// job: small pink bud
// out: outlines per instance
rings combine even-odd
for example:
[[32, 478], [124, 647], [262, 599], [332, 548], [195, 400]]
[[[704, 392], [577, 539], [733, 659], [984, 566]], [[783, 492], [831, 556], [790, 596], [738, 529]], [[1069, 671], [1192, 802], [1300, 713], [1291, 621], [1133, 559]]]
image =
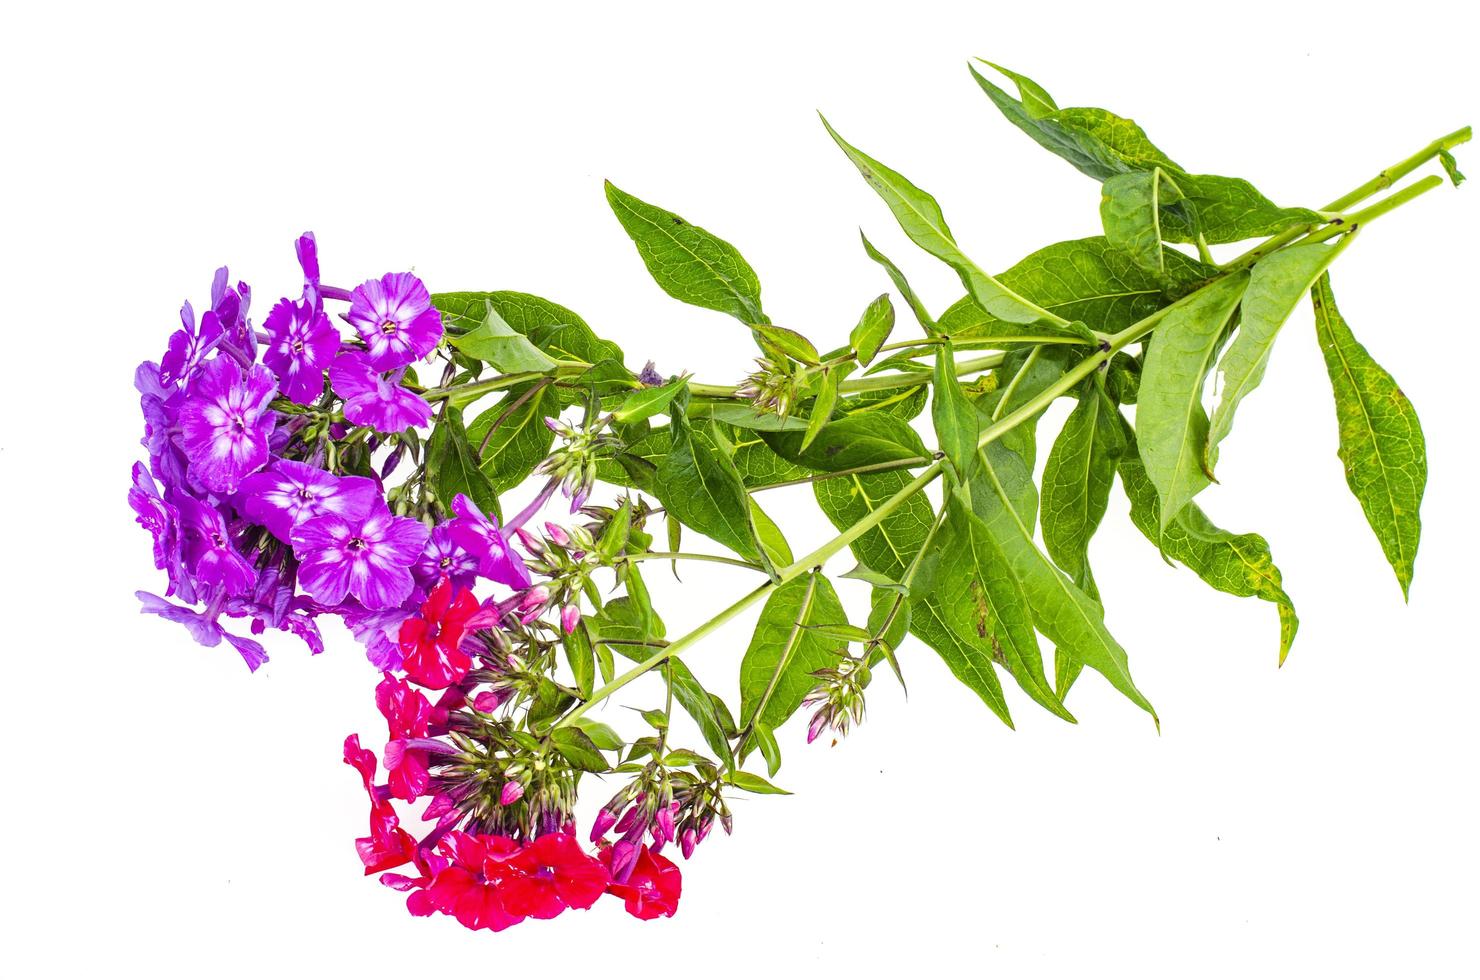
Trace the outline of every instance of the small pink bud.
[[515, 533], [522, 545], [533, 555], [539, 556], [544, 554], [545, 549], [543, 543], [535, 536], [523, 528], [517, 528]]
[[613, 848], [611, 869], [613, 881], [620, 884], [626, 882], [630, 876], [640, 853], [638, 846], [628, 841], [623, 840], [616, 843]]
[[827, 717], [823, 711], [818, 711], [812, 718], [808, 726], [807, 741], [810, 745], [826, 727]]
[[573, 633], [577, 626], [581, 620], [581, 610], [574, 604], [568, 604], [562, 609], [561, 620], [563, 631], [567, 634]]
[[521, 612], [528, 612], [529, 610], [541, 608], [547, 603], [550, 597], [550, 593], [547, 587], [543, 585], [539, 585], [524, 591], [517, 607]]
[[625, 834], [640, 822], [641, 818], [641, 810], [636, 806], [631, 806], [616, 823], [614, 828], [616, 833], [621, 834]]
[[554, 432], [559, 432], [562, 426], [558, 418], [546, 416], [543, 420], [547, 428]]
[[500, 795], [500, 804], [503, 806], [509, 806], [521, 799], [524, 794], [524, 788], [520, 782], [513, 780], [509, 780], [503, 786]]
[[684, 830], [681, 839], [681, 848], [683, 856], [686, 860], [691, 858], [698, 843], [696, 831], [691, 827]]
[[440, 793], [432, 798], [421, 819], [425, 821], [437, 820], [452, 810], [455, 804], [453, 797], [448, 794]]
[[676, 805], [660, 808], [656, 815], [656, 821], [665, 839], [672, 839], [675, 835], [674, 812]]
[[593, 823], [590, 834], [590, 841], [595, 842], [601, 839], [614, 825], [617, 819], [616, 815], [609, 810], [605, 809], [599, 811]]
[[544, 526], [550, 539], [551, 540], [562, 547], [568, 547], [571, 542], [571, 538], [564, 528], [551, 522], [546, 522]]
[[508, 690], [480, 691], [474, 698], [473, 706], [476, 711], [484, 713], [494, 713], [507, 700]]

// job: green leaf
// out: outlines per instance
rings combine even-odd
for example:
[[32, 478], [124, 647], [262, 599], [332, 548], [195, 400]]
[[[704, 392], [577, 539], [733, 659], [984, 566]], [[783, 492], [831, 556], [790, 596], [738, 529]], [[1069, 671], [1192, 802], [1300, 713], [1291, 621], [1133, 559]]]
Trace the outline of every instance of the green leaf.
[[[1104, 236], [1058, 242], [1034, 252], [1000, 275], [999, 280], [1061, 318], [1082, 322], [1104, 334], [1116, 333], [1163, 307], [1170, 298], [1169, 291], [1180, 291], [1217, 273], [1174, 250], [1164, 251], [1165, 279], [1138, 266], [1127, 253], [1111, 245]], [[950, 307], [940, 319], [940, 329], [959, 341], [1026, 335], [1022, 326], [1006, 323], [990, 316], [967, 295]]]
[[784, 418], [769, 412], [760, 412], [748, 403], [728, 401], [717, 401], [694, 405], [690, 412], [691, 417], [712, 418], [734, 427], [755, 431], [772, 432], [786, 431], [804, 432], [808, 426], [805, 420], [790, 416]]
[[844, 374], [843, 370], [835, 366], [824, 369], [815, 385], [817, 394], [813, 401], [803, 438], [799, 448], [803, 452], [808, 448], [831, 418], [838, 399], [839, 387]]
[[1121, 175], [1153, 172], [1158, 168], [1174, 177], [1186, 200], [1161, 210], [1161, 235], [1165, 241], [1195, 242], [1200, 234], [1211, 244], [1275, 234], [1294, 225], [1320, 221], [1320, 215], [1306, 209], [1277, 207], [1244, 179], [1190, 174], [1156, 147], [1136, 123], [1099, 108], [1048, 109], [1047, 93], [1029, 78], [997, 68], [1017, 83], [1020, 98], [1016, 100], [972, 68], [974, 78], [1006, 118], [1051, 152], [1094, 179], [1107, 182]]
[[1119, 416], [1100, 384], [1091, 378], [1080, 389], [1079, 400], [1055, 440], [1044, 469], [1041, 500], [1043, 539], [1050, 556], [1089, 597], [1099, 600], [1087, 558], [1088, 544], [1104, 516], [1119, 459], [1125, 450], [1125, 439]]
[[1213, 588], [1237, 596], [1256, 596], [1277, 605], [1281, 627], [1279, 662], [1284, 662], [1298, 628], [1298, 620], [1293, 605], [1283, 589], [1281, 574], [1273, 562], [1268, 542], [1258, 534], [1233, 534], [1214, 525], [1194, 502], [1187, 505], [1169, 522], [1162, 522], [1158, 494], [1146, 473], [1130, 425], [1126, 423], [1127, 448], [1119, 463], [1120, 478], [1131, 507], [1130, 514], [1133, 524], [1169, 559], [1181, 562]]
[[491, 303], [486, 304], [485, 316], [481, 324], [471, 331], [460, 335], [447, 335], [448, 342], [467, 356], [486, 362], [501, 373], [536, 372], [547, 371], [555, 366], [555, 361], [507, 323]]
[[731, 776], [729, 782], [739, 789], [758, 794], [771, 794], [790, 795], [789, 791], [778, 788], [760, 776], [744, 771], [736, 771]]
[[1202, 465], [1209, 424], [1201, 400], [1204, 383], [1218, 345], [1249, 280], [1247, 274], [1239, 273], [1210, 285], [1173, 310], [1159, 324], [1145, 357], [1137, 405], [1137, 415], [1142, 459], [1161, 497], [1163, 527], [1210, 481]]
[[806, 449], [802, 448], [803, 436], [792, 432], [762, 433], [766, 443], [783, 458], [817, 470], [836, 471], [868, 465], [907, 461], [928, 462], [931, 455], [917, 434], [906, 421], [887, 414], [871, 413], [837, 418], [824, 425]]
[[881, 295], [871, 302], [850, 334], [849, 344], [856, 354], [859, 365], [866, 366], [876, 355], [889, 336], [895, 323], [895, 312], [888, 293]]
[[607, 198], [616, 216], [633, 241], [649, 273], [665, 292], [682, 302], [730, 314], [750, 326], [767, 322], [761, 306], [760, 283], [754, 271], [732, 245], [673, 213], [654, 206], [621, 191], [608, 181], [605, 186]]
[[605, 772], [610, 768], [609, 763], [589, 735], [574, 725], [554, 729], [549, 736], [554, 748], [575, 767], [589, 772]]
[[1100, 672], [1114, 687], [1156, 719], [1155, 711], [1134, 684], [1129, 671], [1127, 654], [1105, 627], [1100, 607], [1050, 563], [1033, 541], [1031, 530], [1022, 520], [1015, 503], [1032, 487], [1032, 473], [1013, 453], [1001, 453], [990, 456], [984, 455], [978, 479], [973, 486], [973, 507], [1004, 555], [1007, 567], [1020, 583], [1038, 629], [1068, 657]]
[[[757, 540], [772, 567], [786, 567], [794, 561], [792, 552], [781, 529], [765, 512], [752, 496], [749, 501], [751, 516]], [[678, 550], [675, 546], [672, 550]]]
[[688, 378], [686, 374], [661, 386], [636, 390], [627, 395], [620, 406], [611, 414], [616, 422], [631, 422], [649, 418], [665, 411], [676, 396], [687, 386]]
[[576, 687], [585, 697], [589, 697], [594, 687], [595, 665], [593, 646], [587, 625], [583, 622], [579, 622], [574, 630], [563, 636], [562, 645], [576, 682]]
[[618, 751], [626, 745], [626, 741], [610, 726], [597, 720], [584, 716], [571, 723], [576, 727], [583, 731], [597, 748], [607, 751]]
[[860, 229], [860, 237], [867, 255], [884, 269], [910, 308], [917, 321], [926, 334], [936, 334], [936, 324], [904, 275], [890, 259], [877, 250]]
[[981, 270], [957, 246], [938, 204], [933, 197], [914, 185], [901, 175], [848, 144], [823, 118], [823, 123], [829, 133], [863, 176], [890, 208], [906, 235], [919, 246], [956, 270], [968, 292], [985, 311], [998, 318], [1016, 323], [1035, 323], [1040, 320], [1057, 321], [1056, 317], [1028, 301]]
[[1221, 176], [1178, 173], [1176, 179], [1184, 197], [1182, 204], [1162, 209], [1161, 231], [1164, 240], [1174, 242], [1195, 242], [1200, 234], [1208, 244], [1228, 243], [1277, 234], [1294, 226], [1322, 222], [1321, 215], [1308, 209], [1280, 207], [1264, 196], [1247, 180]]
[[1456, 159], [1448, 149], [1440, 149], [1439, 156], [1441, 164], [1453, 186], [1458, 187], [1466, 178], [1464, 174], [1458, 170]]
[[978, 59], [1013, 81], [1018, 88], [1022, 106], [1029, 117], [1035, 119], [1043, 118], [1060, 110], [1050, 94], [1040, 85], [1028, 77], [1012, 71], [995, 63], [982, 59]]
[[455, 496], [463, 493], [488, 515], [500, 514], [497, 492], [486, 475], [480, 471], [475, 451], [469, 441], [460, 410], [447, 406], [439, 417], [427, 444], [426, 455], [428, 481], [444, 508], [449, 508]]
[[1093, 179], [1103, 181], [1115, 175], [1159, 167], [1180, 172], [1180, 168], [1155, 146], [1136, 123], [1099, 108], [1074, 108], [1047, 110], [1047, 106], [1054, 104], [1043, 88], [1024, 76], [1004, 71], [1018, 86], [1020, 99], [1015, 99], [982, 75], [973, 66], [970, 70], [979, 85], [1007, 119], [1044, 147]]
[[749, 560], [759, 561], [763, 558], [751, 522], [748, 496], [733, 463], [708, 440], [693, 434], [681, 405], [671, 416], [671, 448], [658, 465], [656, 476], [658, 495], [667, 510], [690, 528], [711, 538]]
[[814, 345], [805, 337], [799, 333], [790, 329], [769, 324], [757, 323], [752, 328], [756, 334], [774, 347], [790, 357], [805, 364], [815, 366], [819, 361], [819, 355]]
[[810, 468], [781, 458], [766, 444], [759, 433], [751, 431], [740, 434], [733, 444], [733, 462], [747, 488], [771, 485], [804, 478], [813, 472]]
[[828, 579], [816, 572], [780, 585], [768, 598], [740, 666], [741, 713], [747, 725], [759, 721], [775, 729], [784, 724], [817, 682], [811, 672], [836, 665], [840, 656], [838, 643], [803, 627], [809, 624], [843, 622], [847, 617]]
[[977, 440], [980, 434], [979, 418], [975, 407], [967, 398], [954, 371], [954, 353], [950, 340], [945, 340], [935, 358], [933, 381], [932, 419], [939, 446], [961, 479], [968, 478], [977, 458]]
[[1171, 177], [1159, 167], [1150, 171], [1116, 175], [1103, 182], [1100, 212], [1107, 240], [1112, 245], [1123, 250], [1142, 268], [1160, 275], [1165, 273], [1165, 261], [1162, 243], [1161, 210], [1163, 205], [1181, 200], [1183, 194]]
[[949, 571], [941, 577], [932, 598], [937, 600], [941, 618], [975, 660], [973, 674], [990, 671], [994, 662], [1004, 667], [1030, 697], [1051, 712], [1071, 722], [1075, 720], [1053, 692], [1044, 671], [1028, 601], [992, 531], [971, 510], [956, 491], [947, 498], [947, 516], [933, 545], [941, 550], [940, 566]]
[[781, 757], [779, 745], [770, 727], [762, 723], [757, 723], [754, 728], [754, 734], [757, 745], [767, 765], [768, 775], [774, 777], [781, 765]]
[[[1216, 466], [1219, 444], [1232, 430], [1234, 414], [1240, 403], [1262, 380], [1278, 332], [1292, 310], [1338, 253], [1342, 247], [1313, 244], [1291, 246], [1273, 253], [1254, 265], [1242, 301], [1239, 328], [1218, 363], [1220, 397], [1212, 415], [1204, 454], [1205, 468], [1211, 474]], [[1142, 442], [1147, 440], [1142, 424]]]
[[1425, 440], [1414, 407], [1400, 387], [1355, 338], [1336, 305], [1327, 274], [1322, 274], [1312, 291], [1317, 335], [1332, 385], [1339, 430], [1339, 452], [1348, 482], [1398, 579], [1406, 600], [1413, 575], [1420, 534], [1420, 507], [1427, 476]]
[[529, 385], [511, 389], [500, 402], [479, 415], [467, 429], [467, 438], [477, 457], [477, 465], [496, 493], [503, 493], [524, 481], [549, 452], [554, 435], [542, 420], [559, 413], [559, 395], [552, 385], [542, 385], [538, 391], [529, 394]]
[[949, 612], [942, 600], [932, 595], [922, 594], [910, 599], [910, 632], [936, 652], [958, 680], [978, 695], [986, 706], [1009, 728], [1015, 728], [1001, 685], [990, 659], [981, 657], [974, 648], [946, 624], [946, 616]]

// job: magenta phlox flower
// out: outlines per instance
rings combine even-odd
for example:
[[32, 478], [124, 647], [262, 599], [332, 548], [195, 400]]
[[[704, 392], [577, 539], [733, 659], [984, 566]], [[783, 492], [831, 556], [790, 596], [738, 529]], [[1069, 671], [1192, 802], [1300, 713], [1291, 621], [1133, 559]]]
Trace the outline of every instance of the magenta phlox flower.
[[279, 540], [289, 544], [292, 528], [306, 520], [328, 514], [336, 514], [346, 517], [364, 518], [381, 499], [380, 489], [374, 480], [364, 477], [335, 475], [306, 463], [279, 459], [266, 468], [242, 480], [239, 490], [241, 511], [250, 519], [265, 526]]
[[429, 353], [442, 337], [441, 313], [432, 306], [429, 292], [420, 279], [409, 273], [389, 273], [377, 280], [370, 280], [353, 290], [348, 318], [365, 343], [371, 365], [380, 372], [408, 365]]
[[346, 419], [353, 424], [369, 426], [380, 432], [399, 432], [409, 427], [424, 427], [431, 418], [432, 410], [425, 400], [399, 384], [399, 370], [385, 376], [374, 367], [366, 353], [355, 351], [338, 354], [330, 368], [330, 380], [334, 392], [344, 399], [343, 413]]
[[206, 364], [193, 378], [178, 415], [183, 447], [190, 462], [190, 473], [203, 487], [217, 493], [234, 493], [241, 479], [268, 463], [268, 440], [275, 424], [275, 415], [268, 406], [277, 390], [270, 371], [256, 364], [245, 370], [230, 358], [218, 357]]
[[333, 513], [303, 521], [291, 530], [293, 551], [301, 563], [298, 577], [305, 590], [321, 604], [336, 605], [350, 594], [369, 610], [397, 607], [409, 597], [415, 584], [410, 568], [420, 559], [430, 533], [424, 525], [412, 519], [392, 515], [384, 503], [379, 500], [365, 516], [346, 516]]

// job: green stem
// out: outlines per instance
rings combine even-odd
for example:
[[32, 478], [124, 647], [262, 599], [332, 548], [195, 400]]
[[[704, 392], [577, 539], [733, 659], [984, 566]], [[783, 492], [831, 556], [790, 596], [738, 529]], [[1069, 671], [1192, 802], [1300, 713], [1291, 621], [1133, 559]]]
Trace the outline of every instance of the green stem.
[[727, 556], [684, 552], [659, 552], [647, 551], [641, 553], [624, 556], [622, 560], [633, 562], [652, 560], [683, 560], [700, 561], [731, 565], [764, 573], [765, 569], [760, 565], [741, 559]]
[[740, 599], [711, 619], [593, 692], [591, 697], [557, 722], [555, 727], [567, 727], [581, 717], [594, 705], [604, 700], [620, 689], [689, 647], [697, 643], [738, 615], [754, 603], [767, 596], [779, 585], [775, 582], [767, 582]]
[[[1373, 178], [1329, 203], [1321, 212], [1338, 213], [1372, 196], [1436, 157], [1443, 151], [1447, 151], [1471, 139], [1471, 128], [1467, 126], [1435, 140], [1419, 151], [1383, 171]], [[1305, 235], [1314, 233], [1319, 226], [1313, 222], [1289, 228], [1219, 267], [1223, 271], [1232, 272], [1251, 266], [1259, 259]], [[1326, 237], [1336, 234], [1345, 226], [1357, 221], [1364, 212], [1336, 217], [1327, 228], [1335, 228]], [[1410, 196], [1360, 220], [1369, 220], [1413, 198]], [[1428, 183], [1424, 190], [1435, 185], [1428, 178], [1412, 186]]]
[[1432, 174], [1386, 197], [1363, 209], [1349, 214], [1344, 218], [1312, 233], [1302, 240], [1300, 244], [1305, 244], [1323, 241], [1340, 234], [1351, 232], [1363, 226], [1441, 185], [1444, 181], [1438, 174]]
[[1470, 140], [1472, 134], [1471, 127], [1467, 126], [1435, 140], [1419, 151], [1381, 172], [1375, 177], [1332, 202], [1321, 210], [1330, 212], [1340, 212], [1391, 186], [1400, 179], [1436, 157], [1440, 154]]

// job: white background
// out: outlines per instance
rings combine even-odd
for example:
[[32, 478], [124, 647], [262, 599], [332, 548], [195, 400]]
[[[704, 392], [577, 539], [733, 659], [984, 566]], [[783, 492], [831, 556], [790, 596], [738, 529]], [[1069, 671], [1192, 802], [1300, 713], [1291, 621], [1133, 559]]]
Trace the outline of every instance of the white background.
[[[1475, 116], [1474, 26], [1456, 5], [1409, 2], [1379, 13], [1350, 4], [1124, 5], [1011, 12], [991, 4], [891, 4], [573, 5], [520, 14], [416, 4], [34, 5], [9, 10], [1, 33], [6, 376], [0, 441], [5, 655], [4, 954], [9, 975], [415, 975], [449, 969], [489, 976], [549, 969], [573, 976], [957, 975], [1046, 976], [1459, 976], [1474, 971], [1476, 598], [1473, 241], [1480, 187], [1444, 188], [1376, 225], [1341, 258], [1333, 282], [1355, 332], [1405, 386], [1423, 416], [1431, 469], [1416, 583], [1407, 607], [1340, 474], [1328, 386], [1306, 308], [1291, 318], [1262, 389], [1246, 403], [1205, 506], [1221, 525], [1266, 534], [1305, 624], [1287, 666], [1277, 671], [1275, 609], [1215, 592], [1162, 560], [1130, 525], [1118, 490], [1092, 554], [1115, 630], [1164, 730], [1089, 674], [1069, 702], [1082, 723], [1069, 727], [1010, 691], [1019, 729], [1009, 732], [916, 641], [903, 648], [909, 701], [885, 675], [871, 689], [869, 722], [840, 746], [805, 746], [797, 723], [782, 732], [788, 796], [739, 802], [735, 837], [711, 840], [685, 868], [683, 905], [676, 919], [637, 923], [615, 903], [493, 935], [406, 915], [399, 896], [362, 877], [350, 840], [364, 831], [364, 796], [338, 752], [350, 730], [379, 745], [373, 671], [341, 628], [312, 661], [286, 636], [256, 677], [228, 649], [197, 649], [178, 627], [138, 616], [133, 590], [163, 588], [124, 497], [140, 430], [131, 368], [161, 353], [182, 298], [202, 304], [219, 263], [256, 287], [256, 318], [298, 283], [293, 237], [316, 230], [327, 280], [345, 285], [411, 266], [435, 289], [514, 287], [568, 304], [640, 363], [731, 382], [753, 350], [743, 328], [661, 295], [603, 201], [604, 176], [734, 242], [760, 274], [772, 317], [832, 346], [887, 283], [857, 246], [858, 225], [902, 263], [937, 311], [960, 293], [949, 273], [910, 246], [816, 121], [819, 107], [845, 135], [937, 195], [968, 253], [994, 270], [1053, 240], [1097, 234], [1098, 188], [1003, 121], [966, 74], [978, 53], [1035, 76], [1065, 105], [1097, 104], [1136, 118], [1168, 153], [1192, 169], [1248, 177], [1281, 203], [1318, 205]], [[749, 587], [743, 573], [697, 571], [660, 597], [675, 634]], [[688, 662], [729, 694], [748, 621], [714, 636]], [[800, 553], [831, 533], [804, 492], [769, 502]], [[638, 689], [618, 700], [650, 707], [655, 694]]]

